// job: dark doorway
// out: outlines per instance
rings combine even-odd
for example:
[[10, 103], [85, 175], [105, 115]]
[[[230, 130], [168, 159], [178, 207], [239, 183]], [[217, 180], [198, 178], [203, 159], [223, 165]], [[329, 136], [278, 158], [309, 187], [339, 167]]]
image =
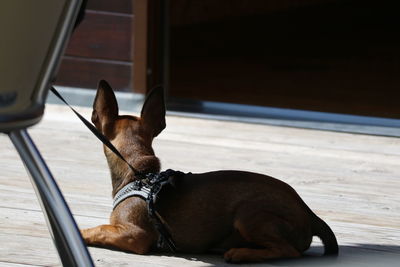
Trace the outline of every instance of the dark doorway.
[[305, 1], [280, 0], [274, 1], [227, 1], [223, 0], [203, 1], [190, 1], [176, 0], [170, 2], [170, 96], [177, 98], [215, 101], [350, 114], [396, 118], [400, 118], [400, 33], [400, 20], [396, 1], [323, 0]]

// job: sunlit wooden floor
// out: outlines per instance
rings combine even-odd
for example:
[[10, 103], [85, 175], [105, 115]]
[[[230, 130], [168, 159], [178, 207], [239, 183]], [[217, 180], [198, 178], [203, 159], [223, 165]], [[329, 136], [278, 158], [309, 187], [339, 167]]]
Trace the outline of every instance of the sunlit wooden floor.
[[[398, 266], [400, 259], [400, 139], [260, 125], [186, 118], [169, 116], [167, 120], [167, 129], [155, 140], [154, 148], [163, 163], [163, 169], [171, 168], [183, 171], [199, 172], [221, 169], [238, 169], [264, 173], [285, 181], [292, 185], [315, 212], [328, 222], [337, 236], [341, 249], [341, 255], [334, 260], [314, 256], [321, 250], [320, 242], [315, 242], [309, 256], [300, 259], [275, 261], [260, 265], [265, 266]], [[69, 110], [62, 106], [48, 105], [44, 120], [29, 131], [50, 167], [80, 227], [89, 227], [107, 223], [111, 207], [111, 188], [109, 174], [100, 142], [91, 135]], [[6, 135], [0, 135], [0, 266], [60, 266], [59, 262], [42, 213], [26, 172], [14, 148]], [[89, 248], [96, 266], [228, 266], [219, 255], [149, 255], [143, 256], [97, 248]], [[91, 109], [79, 108], [88, 118]]]

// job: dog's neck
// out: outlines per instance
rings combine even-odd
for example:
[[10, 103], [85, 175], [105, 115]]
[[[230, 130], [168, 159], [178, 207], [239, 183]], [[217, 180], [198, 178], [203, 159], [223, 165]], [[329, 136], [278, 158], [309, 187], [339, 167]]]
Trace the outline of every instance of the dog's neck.
[[[115, 155], [110, 151], [107, 150], [105, 151], [108, 164], [110, 169], [112, 181], [112, 196], [114, 197], [117, 192], [123, 187], [134, 180], [139, 179], [126, 163], [121, 160]], [[142, 174], [151, 173], [159, 173], [161, 166], [159, 159], [155, 156], [153, 150], [144, 152], [137, 153], [135, 158], [127, 158], [128, 162], [130, 163], [133, 168]]]

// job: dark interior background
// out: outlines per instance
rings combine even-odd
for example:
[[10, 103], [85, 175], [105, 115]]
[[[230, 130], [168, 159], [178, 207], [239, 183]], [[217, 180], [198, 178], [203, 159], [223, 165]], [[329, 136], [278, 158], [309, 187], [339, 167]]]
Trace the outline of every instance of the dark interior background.
[[171, 8], [171, 74], [170, 95], [179, 98], [216, 101], [278, 107], [386, 117], [400, 118], [399, 98], [400, 76], [400, 20], [397, 1], [362, 1], [354, 0], [332, 1], [206, 1], [172, 1]]
[[[396, 118], [400, 118], [400, 33], [400, 18], [398, 4], [396, 0], [301, 0], [170, 0], [168, 7], [170, 27], [169, 97], [178, 99], [203, 100], [288, 108]], [[150, 89], [145, 77], [151, 67], [154, 76], [155, 66], [146, 65], [157, 57], [160, 43], [156, 38], [146, 38], [146, 31], [148, 36], [160, 36], [153, 26], [158, 18], [151, 11], [154, 6], [160, 5], [160, 0], [88, 0], [86, 17], [73, 35], [60, 67], [57, 84], [76, 87], [95, 88], [99, 79], [107, 79], [116, 90], [131, 91], [143, 93]], [[134, 49], [135, 30], [142, 42], [140, 48]], [[135, 15], [135, 6], [143, 8]], [[134, 89], [134, 79], [141, 78]]]

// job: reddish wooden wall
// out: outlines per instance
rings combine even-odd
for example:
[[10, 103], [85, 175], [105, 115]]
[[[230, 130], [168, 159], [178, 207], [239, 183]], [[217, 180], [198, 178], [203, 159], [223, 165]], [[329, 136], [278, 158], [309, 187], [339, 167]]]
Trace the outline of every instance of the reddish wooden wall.
[[85, 18], [75, 31], [72, 36], [61, 64], [56, 83], [60, 85], [87, 88], [95, 88], [99, 79], [106, 79], [117, 90], [129, 91], [132, 90], [132, 70], [133, 62], [132, 58], [133, 48], [132, 42], [133, 30], [133, 13], [132, 0], [89, 0], [87, 6]]

